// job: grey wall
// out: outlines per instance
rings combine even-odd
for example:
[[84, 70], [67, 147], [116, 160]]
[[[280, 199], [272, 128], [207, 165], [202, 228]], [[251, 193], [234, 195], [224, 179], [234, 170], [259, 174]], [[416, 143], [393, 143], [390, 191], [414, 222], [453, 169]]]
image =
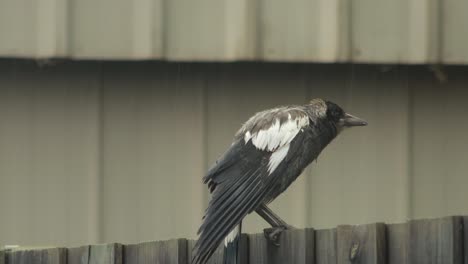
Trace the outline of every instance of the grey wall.
[[[127, 243], [176, 237], [194, 237], [209, 196], [200, 181], [206, 169], [227, 146], [238, 127], [254, 112], [280, 104], [303, 103], [314, 97], [324, 97], [337, 102], [349, 111], [367, 119], [370, 126], [346, 131], [330, 145], [297, 182], [273, 203], [273, 207], [292, 225], [321, 228], [344, 224], [355, 224], [379, 221], [398, 222], [411, 218], [432, 217], [468, 213], [468, 157], [468, 122], [468, 67], [449, 67], [444, 70], [448, 80], [440, 83], [426, 66], [386, 67], [362, 65], [274, 64], [250, 63], [220, 64], [191, 64], [144, 62], [66, 62], [40, 67], [33, 62], [0, 59], [0, 244], [41, 245], [61, 244], [66, 245], [115, 241]], [[255, 215], [247, 217], [246, 232], [260, 232], [266, 224]]]

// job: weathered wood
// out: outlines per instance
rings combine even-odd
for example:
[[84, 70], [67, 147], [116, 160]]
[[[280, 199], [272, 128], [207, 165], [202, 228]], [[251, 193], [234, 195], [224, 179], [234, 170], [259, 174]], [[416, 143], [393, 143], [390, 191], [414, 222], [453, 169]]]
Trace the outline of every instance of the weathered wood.
[[351, 263], [368, 264], [373, 263], [386, 264], [386, 242], [385, 225], [381, 223], [374, 224], [353, 226], [346, 225], [344, 226], [338, 226], [337, 231], [337, 263], [340, 264]]
[[249, 262], [252, 263], [259, 264], [263, 264], [268, 263], [267, 241], [266, 240], [264, 235], [262, 234], [250, 234], [249, 237]]
[[122, 264], [122, 244], [113, 243], [115, 244], [92, 245], [89, 249], [89, 255], [88, 264]]
[[[248, 264], [249, 245], [249, 239], [248, 235], [244, 234], [241, 234], [241, 236], [239, 246], [239, 263], [246, 264]], [[222, 243], [210, 259], [207, 264], [223, 264], [224, 250], [224, 244]], [[188, 262], [189, 264], [192, 258], [192, 251], [193, 247], [195, 244], [196, 240], [188, 240], [187, 254], [188, 258]]]
[[245, 264], [249, 264], [250, 263], [249, 258], [249, 247], [250, 243], [248, 235], [242, 233], [239, 246], [239, 263]]
[[90, 246], [83, 246], [79, 247], [69, 248], [67, 254], [67, 264], [88, 264], [89, 262], [90, 248]]
[[314, 230], [310, 228], [302, 229], [284, 231], [280, 236], [279, 241], [280, 246], [276, 246], [266, 240], [263, 234], [249, 235], [249, 262], [257, 264], [278, 264], [282, 263], [309, 264], [314, 263], [315, 256], [314, 255], [315, 241], [314, 234]]
[[336, 263], [337, 259], [337, 240], [336, 229], [328, 229], [324, 230], [315, 230], [315, 256], [316, 264], [325, 264]]
[[401, 224], [393, 224], [387, 225], [388, 256], [388, 264], [409, 264], [408, 259], [408, 240], [409, 236], [408, 231], [408, 223], [403, 223]]
[[409, 246], [408, 250], [409, 258], [409, 263], [416, 264], [422, 263], [445, 264], [463, 264], [463, 228], [462, 217], [446, 217], [444, 218], [429, 220], [415, 220], [409, 222]]
[[11, 251], [7, 253], [8, 264], [28, 264], [32, 263], [37, 264], [66, 264], [66, 248], [49, 248], [47, 249], [20, 249], [22, 250], [16, 249]]
[[463, 223], [464, 237], [463, 242], [464, 240], [464, 264], [468, 264], [468, 216], [464, 216], [466, 217], [463, 217]]
[[[207, 263], [208, 264], [222, 264], [223, 262], [223, 252], [224, 246], [221, 244], [212, 256]], [[196, 242], [196, 240], [188, 240], [187, 254], [188, 258], [188, 263], [190, 263], [192, 259], [192, 250]]]
[[[417, 264], [421, 263], [442, 264], [468, 264], [468, 217], [455, 216], [428, 220], [416, 220], [401, 224], [391, 224], [386, 226], [380, 223], [375, 224], [354, 226], [346, 225], [331, 229], [314, 231], [313, 229], [289, 230], [282, 233], [279, 239], [280, 247], [275, 246], [264, 238], [264, 234], [242, 235], [239, 246], [239, 263], [246, 264], [312, 263], [321, 264], [330, 263], [334, 264], [351, 263], [368, 264], [372, 263], [387, 264]], [[112, 244], [85, 246], [67, 249], [63, 248], [30, 249], [26, 248], [0, 251], [0, 264], [117, 264], [128, 263], [190, 264], [194, 240], [174, 239], [174, 240], [126, 245]], [[207, 264], [223, 264], [224, 245], [222, 243], [211, 259]]]
[[124, 245], [123, 249], [124, 251], [124, 263], [153, 264], [187, 264], [187, 239], [172, 239], [174, 240], [165, 241], [149, 242], [137, 244], [129, 245]]

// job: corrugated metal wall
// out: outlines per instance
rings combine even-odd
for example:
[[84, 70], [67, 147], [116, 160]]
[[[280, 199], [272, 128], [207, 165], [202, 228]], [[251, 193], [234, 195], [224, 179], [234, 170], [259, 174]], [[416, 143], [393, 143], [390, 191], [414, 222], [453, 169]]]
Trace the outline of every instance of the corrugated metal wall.
[[410, 63], [435, 63], [468, 64], [468, 2], [461, 0], [420, 0], [416, 1], [396, 0], [389, 1], [377, 0], [203, 0], [196, 1], [182, 0], [43, 0], [39, 1], [17, 0], [0, 0], [0, 56], [38, 58], [61, 57], [84, 59], [158, 59], [190, 61], [219, 61], [242, 60], [331, 62]]
[[[205, 170], [229, 144], [235, 131], [254, 112], [280, 104], [303, 103], [313, 97], [326, 97], [342, 105], [351, 112], [368, 119], [370, 126], [346, 131], [326, 149], [320, 157], [288, 191], [274, 202], [273, 207], [292, 225], [320, 228], [343, 224], [353, 224], [379, 221], [396, 222], [415, 217], [431, 217], [468, 213], [468, 161], [466, 157], [468, 126], [466, 119], [468, 112], [468, 76], [466, 67], [451, 67], [446, 70], [448, 81], [440, 83], [429, 69], [423, 66], [384, 68], [361, 65], [269, 64], [254, 63], [226, 64], [131, 63], [69, 62], [53, 66], [37, 67], [34, 63], [0, 59], [0, 244], [44, 245], [57, 244], [71, 245], [109, 241], [128, 242], [165, 239], [173, 237], [194, 237], [208, 198], [207, 192], [200, 182]], [[255, 216], [248, 216], [246, 227], [247, 232], [260, 232], [266, 224]]]

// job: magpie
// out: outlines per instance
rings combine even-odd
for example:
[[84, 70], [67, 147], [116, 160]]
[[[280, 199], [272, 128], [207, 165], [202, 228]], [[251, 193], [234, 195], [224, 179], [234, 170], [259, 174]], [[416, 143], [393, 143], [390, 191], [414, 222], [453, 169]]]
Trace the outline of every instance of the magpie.
[[346, 112], [335, 103], [321, 99], [313, 99], [308, 104], [283, 106], [259, 112], [246, 121], [236, 134], [232, 144], [208, 171], [202, 181], [207, 185], [212, 197], [207, 208], [198, 232], [199, 238], [193, 249], [192, 264], [205, 264], [223, 240], [225, 245], [224, 254], [224, 264], [237, 264], [237, 247], [240, 236], [242, 219], [248, 214], [254, 211], [273, 227], [264, 230], [266, 238], [275, 244], [281, 231], [292, 228], [266, 206], [288, 188], [291, 184], [311, 162], [315, 160], [324, 148], [342, 131], [346, 128], [356, 126], [366, 126], [367, 122]]

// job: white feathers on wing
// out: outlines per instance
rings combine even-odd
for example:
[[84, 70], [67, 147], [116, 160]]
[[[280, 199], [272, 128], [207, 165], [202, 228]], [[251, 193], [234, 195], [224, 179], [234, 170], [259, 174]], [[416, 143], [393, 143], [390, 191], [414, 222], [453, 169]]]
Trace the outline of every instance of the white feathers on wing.
[[290, 143], [301, 130], [305, 126], [309, 125], [309, 119], [307, 115], [299, 116], [293, 119], [289, 113], [287, 120], [282, 123], [281, 124], [280, 119], [276, 118], [269, 128], [259, 130], [257, 133], [252, 134], [248, 130], [244, 135], [244, 140], [246, 144], [251, 139], [254, 146], [258, 149], [273, 152], [270, 158], [268, 166], [268, 172], [271, 174], [286, 156], [288, 152]]
[[225, 238], [224, 243], [225, 247], [227, 247], [228, 243], [233, 242], [238, 236], [240, 232], [240, 229], [238, 224]]
[[268, 173], [270, 174], [278, 167], [281, 162], [286, 156], [288, 152], [289, 148], [289, 144], [283, 146], [271, 154], [268, 165]]
[[283, 136], [284, 136], [284, 131], [281, 131], [280, 119], [275, 119], [274, 123], [267, 129], [258, 131], [257, 134], [253, 135], [252, 138], [252, 142], [258, 149], [272, 151], [279, 147]]
[[244, 140], [246, 144], [249, 140], [250, 140], [252, 136], [250, 132], [251, 131], [247, 131], [244, 136]]
[[246, 132], [244, 136], [245, 144], [251, 139], [253, 144], [257, 149], [270, 151], [274, 151], [285, 145], [290, 143], [303, 127], [309, 125], [309, 120], [307, 116], [299, 116], [293, 120], [290, 114], [287, 120], [281, 124], [279, 119], [275, 119], [271, 126], [265, 129], [263, 129], [253, 134], [249, 131]]

